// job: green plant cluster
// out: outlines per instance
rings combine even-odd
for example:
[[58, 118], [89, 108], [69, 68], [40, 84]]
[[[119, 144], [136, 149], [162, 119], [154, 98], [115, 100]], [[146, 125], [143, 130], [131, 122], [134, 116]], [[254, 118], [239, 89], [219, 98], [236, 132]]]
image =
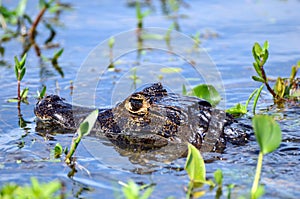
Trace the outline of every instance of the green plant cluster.
[[11, 183], [4, 185], [0, 190], [0, 198], [3, 199], [61, 199], [65, 197], [65, 195], [62, 191], [63, 189], [62, 183], [56, 180], [48, 183], [41, 183], [35, 178], [31, 178], [31, 185], [27, 185], [21, 186]]

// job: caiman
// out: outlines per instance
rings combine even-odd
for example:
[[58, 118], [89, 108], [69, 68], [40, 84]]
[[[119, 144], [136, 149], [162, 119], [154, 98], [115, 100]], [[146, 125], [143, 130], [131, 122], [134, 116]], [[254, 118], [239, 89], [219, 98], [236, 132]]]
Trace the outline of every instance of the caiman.
[[[132, 94], [113, 108], [105, 109], [99, 109], [99, 114], [96, 122], [94, 126], [92, 135], [106, 137], [113, 143], [122, 148], [137, 150], [148, 150], [160, 148], [170, 144], [185, 144], [189, 142], [202, 151], [222, 151], [225, 147], [227, 141], [236, 144], [242, 144], [247, 142], [249, 134], [234, 120], [232, 116], [219, 109], [215, 108], [207, 101], [196, 97], [188, 96], [183, 96], [169, 92], [163, 87], [161, 83], [155, 83], [139, 91]], [[48, 95], [37, 102], [35, 107], [34, 112], [40, 122], [49, 127], [57, 127], [67, 132], [74, 131], [92, 110], [88, 108], [73, 106], [57, 95]]]

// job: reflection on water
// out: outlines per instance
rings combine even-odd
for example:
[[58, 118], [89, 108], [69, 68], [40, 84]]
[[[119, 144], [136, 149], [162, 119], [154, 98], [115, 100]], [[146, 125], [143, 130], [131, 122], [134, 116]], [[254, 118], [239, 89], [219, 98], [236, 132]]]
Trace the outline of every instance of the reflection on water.
[[[80, 145], [76, 154], [78, 163], [83, 169], [78, 169], [73, 179], [66, 176], [71, 169], [61, 162], [52, 161], [50, 157], [51, 151], [57, 142], [68, 147], [72, 138], [72, 134], [40, 135], [35, 132], [33, 109], [35, 92], [46, 84], [48, 93], [58, 93], [71, 102], [70, 89], [70, 80], [75, 80], [77, 71], [90, 51], [102, 41], [113, 35], [136, 27], [135, 8], [127, 6], [127, 2], [113, 1], [72, 1], [74, 10], [60, 16], [66, 27], [58, 31], [56, 39], [65, 49], [60, 63], [65, 75], [63, 79], [50, 67], [43, 65], [33, 56], [34, 52], [29, 52], [27, 70], [23, 86], [29, 87], [29, 105], [21, 105], [23, 119], [33, 123], [27, 124], [28, 130], [19, 129], [17, 109], [16, 104], [6, 103], [7, 99], [15, 97], [16, 89], [15, 75], [13, 71], [13, 56], [20, 53], [18, 40], [7, 43], [5, 55], [1, 60], [0, 77], [0, 184], [7, 182], [28, 183], [31, 176], [37, 176], [39, 180], [46, 181], [58, 178], [66, 182], [68, 192], [74, 197], [96, 198], [100, 195], [109, 199], [121, 191], [119, 181], [127, 182], [129, 178], [142, 184], [155, 183], [154, 198], [165, 198], [172, 195], [181, 198], [185, 198], [184, 187], [188, 182], [188, 177], [183, 169], [184, 158], [171, 162], [159, 164], [153, 173], [139, 174], [141, 165], [136, 163], [143, 157], [134, 157], [129, 161], [127, 154], [116, 150], [110, 143], [87, 137], [85, 141], [91, 149], [86, 150], [85, 145]], [[221, 74], [226, 96], [226, 108], [238, 102], [244, 102], [252, 91], [258, 86], [249, 78], [256, 72], [252, 70], [251, 46], [255, 42], [263, 43], [267, 39], [270, 44], [270, 56], [266, 68], [271, 77], [283, 76], [289, 77], [290, 67], [300, 59], [299, 44], [300, 27], [299, 16], [299, 1], [255, 1], [247, 0], [226, 2], [218, 1], [186, 1], [178, 11], [170, 13], [177, 18], [168, 18], [163, 13], [171, 12], [159, 1], [151, 1], [151, 6], [143, 5], [142, 10], [150, 9], [153, 13], [144, 19], [144, 26], [167, 28], [175, 21], [182, 32], [188, 35], [195, 35], [198, 30], [202, 34], [209, 30], [216, 33], [218, 37], [200, 38], [202, 47], [205, 47]], [[278, 150], [264, 157], [262, 181], [266, 186], [266, 194], [264, 198], [300, 198], [299, 179], [299, 155], [300, 147], [299, 124], [299, 107], [274, 108], [267, 114], [274, 114], [283, 131], [283, 142]], [[218, 168], [222, 169], [224, 174], [224, 183], [238, 185], [234, 190], [234, 197], [250, 189], [254, 175], [258, 150], [257, 144], [252, 139], [247, 145], [238, 147], [229, 144], [223, 154], [209, 153], [203, 154], [208, 160], [207, 167], [208, 177], [212, 179], [214, 171]], [[104, 84], [98, 86], [96, 91], [99, 105], [104, 106], [112, 105], [107, 95], [111, 96], [115, 83], [126, 76], [126, 65], [135, 63], [138, 56], [136, 52], [115, 60], [116, 67], [122, 69], [118, 72], [108, 71], [101, 79]], [[163, 55], [159, 52], [143, 52], [140, 58], [152, 63], [177, 67], [184, 66], [185, 62]], [[272, 103], [270, 94], [264, 92], [260, 104], [261, 112]], [[189, 71], [183, 71], [185, 77], [194, 75]], [[208, 193], [205, 198], [213, 198], [215, 193]], [[54, 54], [50, 50], [44, 53], [48, 57]], [[242, 122], [251, 123], [250, 118], [245, 118]], [[88, 151], [94, 151], [99, 156], [91, 155]], [[177, 90], [180, 94], [181, 84]], [[145, 73], [147, 69], [140, 71]]]

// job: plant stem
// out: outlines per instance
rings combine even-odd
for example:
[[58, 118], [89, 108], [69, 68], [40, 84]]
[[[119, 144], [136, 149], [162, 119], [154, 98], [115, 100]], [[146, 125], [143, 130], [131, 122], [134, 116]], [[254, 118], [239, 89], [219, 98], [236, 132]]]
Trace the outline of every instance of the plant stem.
[[266, 86], [268, 90], [272, 95], [274, 99], [278, 99], [280, 98], [274, 91], [270, 86], [268, 83], [268, 82], [265, 71], [264, 70], [262, 63], [260, 63], [260, 66], [262, 74], [262, 78], [264, 79], [265, 83]]
[[251, 191], [251, 199], [255, 199], [255, 194], [258, 188], [259, 181], [261, 173], [263, 158], [263, 154], [260, 150], [257, 163], [255, 178], [253, 182], [252, 188]]
[[41, 52], [40, 54], [40, 49], [36, 43], [35, 40], [35, 35], [36, 29], [40, 21], [45, 13], [47, 9], [47, 6], [45, 6], [39, 13], [32, 25], [32, 26], [29, 32], [29, 36], [30, 42], [34, 47], [37, 55], [40, 56]]

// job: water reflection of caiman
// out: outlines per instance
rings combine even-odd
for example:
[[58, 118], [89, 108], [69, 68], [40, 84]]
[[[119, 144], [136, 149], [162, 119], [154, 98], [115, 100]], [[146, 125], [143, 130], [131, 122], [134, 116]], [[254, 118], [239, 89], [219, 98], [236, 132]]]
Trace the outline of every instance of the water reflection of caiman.
[[[155, 83], [139, 92], [135, 92], [122, 102], [110, 109], [99, 109], [99, 114], [91, 135], [106, 137], [115, 144], [121, 148], [131, 149], [135, 151], [142, 150], [158, 149], [168, 145], [186, 145], [187, 142], [191, 143], [202, 151], [222, 151], [225, 147], [226, 141], [236, 144], [243, 144], [247, 139], [248, 135], [234, 119], [223, 111], [212, 107], [210, 103], [204, 100], [195, 97], [183, 96], [167, 92], [160, 83]], [[67, 103], [57, 95], [50, 95], [37, 102], [36, 106], [34, 110], [35, 114], [42, 124], [43, 128], [54, 127], [54, 126], [67, 130], [75, 130], [91, 110], [86, 108], [73, 106]], [[41, 124], [37, 125], [40, 129]]]

